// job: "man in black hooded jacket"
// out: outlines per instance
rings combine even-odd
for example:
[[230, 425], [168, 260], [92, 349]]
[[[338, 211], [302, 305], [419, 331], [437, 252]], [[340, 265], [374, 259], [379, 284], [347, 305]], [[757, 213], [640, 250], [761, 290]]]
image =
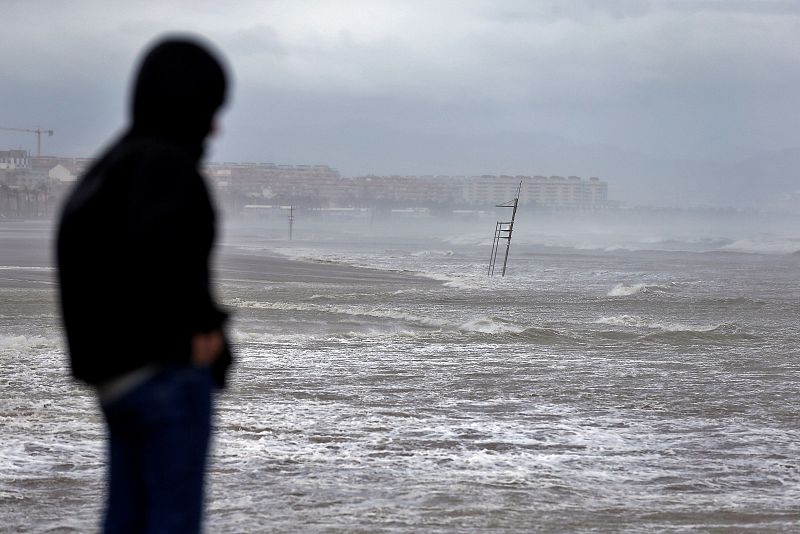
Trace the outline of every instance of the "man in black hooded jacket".
[[226, 76], [219, 62], [202, 46], [192, 39], [170, 38], [157, 43], [144, 57], [134, 85], [131, 126], [96, 162], [80, 180], [63, 207], [58, 234], [57, 253], [62, 309], [73, 376], [96, 388], [109, 431], [110, 483], [104, 528], [106, 532], [197, 532], [201, 526], [203, 477], [208, 445], [213, 384], [222, 387], [231, 360], [223, 332], [226, 315], [215, 303], [210, 292], [209, 259], [215, 235], [215, 216], [206, 186], [197, 170], [206, 138], [213, 129], [214, 116], [225, 100]]

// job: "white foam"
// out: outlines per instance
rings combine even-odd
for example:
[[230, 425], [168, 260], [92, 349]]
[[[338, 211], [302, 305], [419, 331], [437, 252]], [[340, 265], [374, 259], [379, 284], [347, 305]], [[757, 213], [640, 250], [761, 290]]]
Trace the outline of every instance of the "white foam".
[[765, 235], [763, 236], [754, 236], [740, 239], [721, 247], [724, 250], [739, 252], [761, 254], [792, 254], [800, 251], [800, 237], [789, 237]]
[[447, 256], [451, 256], [455, 253], [451, 250], [423, 250], [411, 253], [411, 256], [416, 257], [442, 256], [446, 257]]
[[420, 271], [416, 275], [438, 281], [443, 282], [442, 286], [458, 289], [483, 289], [491, 286], [491, 280], [483, 272], [481, 276], [458, 275], [442, 273], [440, 272]]
[[596, 324], [603, 324], [613, 326], [636, 327], [648, 327], [649, 323], [640, 317], [631, 315], [621, 315], [617, 316], [603, 317], [595, 321]]
[[487, 239], [487, 232], [475, 232], [473, 233], [468, 233], [450, 237], [445, 237], [442, 241], [455, 245], [491, 245], [491, 240]]
[[38, 335], [29, 336], [23, 335], [0, 336], [0, 351], [10, 351], [21, 352], [32, 349], [47, 348], [57, 348], [60, 344], [60, 339]]
[[400, 311], [364, 306], [346, 306], [326, 304], [245, 301], [238, 299], [226, 302], [227, 305], [242, 308], [247, 308], [292, 311], [308, 311], [356, 316], [396, 319], [437, 327], [447, 326], [448, 322], [438, 319]]
[[356, 257], [342, 255], [341, 253], [332, 251], [307, 248], [287, 248], [277, 247], [270, 250], [273, 252], [281, 255], [293, 260], [314, 262], [319, 263], [331, 263], [361, 267], [371, 267], [359, 262]]
[[488, 317], [481, 317], [464, 323], [459, 326], [460, 330], [483, 333], [520, 333], [525, 331], [525, 327], [518, 326], [507, 322]]
[[637, 284], [630, 285], [618, 284], [611, 289], [607, 294], [607, 296], [618, 297], [625, 296], [629, 296], [650, 291], [661, 286], [643, 283], [635, 283]]
[[678, 323], [668, 323], [650, 320], [639, 316], [631, 315], [620, 315], [616, 316], [602, 317], [594, 322], [600, 324], [633, 328], [643, 328], [668, 332], [691, 332], [704, 333], [716, 331], [726, 331], [737, 332], [741, 330], [739, 326], [732, 323], [725, 323], [709, 325], [697, 325]]
[[290, 344], [294, 345], [303, 343], [315, 339], [315, 336], [303, 334], [283, 333], [247, 332], [236, 329], [233, 333], [232, 338], [234, 343], [249, 344], [262, 344], [266, 345], [277, 344]]
[[0, 265], [0, 270], [15, 270], [38, 271], [54, 271], [55, 269], [54, 267], [44, 266], [20, 266]]
[[635, 295], [641, 293], [665, 293], [677, 290], [684, 286], [694, 286], [704, 283], [701, 281], [670, 281], [670, 282], [658, 284], [652, 283], [638, 283], [627, 285], [621, 283], [614, 286], [606, 295], [615, 297]]
[[246, 301], [235, 299], [225, 304], [232, 306], [242, 308], [263, 309], [289, 311], [306, 311], [362, 317], [384, 319], [391, 319], [420, 326], [466, 332], [487, 333], [523, 333], [528, 327], [516, 324], [497, 318], [482, 316], [462, 322], [455, 322], [436, 317], [428, 316], [396, 310], [378, 308], [358, 305], [350, 306], [308, 303], [268, 302]]

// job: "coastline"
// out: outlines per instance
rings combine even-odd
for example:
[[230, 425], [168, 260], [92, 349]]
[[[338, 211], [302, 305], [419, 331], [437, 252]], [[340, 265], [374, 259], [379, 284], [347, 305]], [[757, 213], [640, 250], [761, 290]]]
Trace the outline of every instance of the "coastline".
[[[216, 282], [221, 285], [228, 282], [243, 283], [293, 283], [391, 285], [429, 283], [437, 286], [441, 282], [417, 273], [374, 269], [331, 262], [309, 260], [286, 257], [270, 250], [268, 246], [254, 250], [237, 244], [219, 243], [214, 251], [213, 264]], [[0, 289], [19, 289], [50, 288], [57, 284], [57, 275], [54, 263], [54, 230], [52, 221], [26, 222], [0, 222], [0, 248], [3, 252], [3, 258], [0, 262]]]
[[354, 266], [341, 263], [300, 259], [283, 256], [264, 247], [255, 252], [234, 244], [221, 244], [217, 250], [214, 268], [216, 281], [221, 284], [228, 282], [245, 283], [294, 283], [337, 284], [397, 285], [428, 283], [432, 285], [441, 285], [440, 281], [413, 272], [391, 271]]

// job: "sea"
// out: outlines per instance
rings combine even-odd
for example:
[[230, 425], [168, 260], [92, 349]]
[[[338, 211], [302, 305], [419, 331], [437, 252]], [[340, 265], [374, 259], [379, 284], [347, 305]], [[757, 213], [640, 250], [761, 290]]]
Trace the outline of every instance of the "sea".
[[[228, 389], [217, 396], [214, 440], [208, 476], [206, 531], [211, 532], [443, 532], [800, 532], [800, 226], [744, 213], [688, 220], [679, 214], [640, 213], [635, 217], [567, 213], [527, 218], [521, 209], [510, 247], [507, 272], [501, 277], [504, 242], [494, 276], [487, 276], [496, 213], [439, 219], [413, 215], [325, 220], [297, 213], [290, 242], [284, 218], [225, 222], [215, 262], [217, 299], [233, 314], [229, 330], [237, 358]], [[50, 222], [3, 221], [0, 232], [0, 532], [96, 532], [105, 494], [105, 430], [92, 391], [69, 379], [58, 310]]]

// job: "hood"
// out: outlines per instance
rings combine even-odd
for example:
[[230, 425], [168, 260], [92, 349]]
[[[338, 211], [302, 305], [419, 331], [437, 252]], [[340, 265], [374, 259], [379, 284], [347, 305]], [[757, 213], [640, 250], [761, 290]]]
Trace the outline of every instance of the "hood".
[[208, 135], [215, 112], [224, 104], [226, 93], [226, 75], [221, 63], [203, 46], [196, 41], [185, 38], [168, 38], [157, 43], [145, 56], [138, 71], [133, 90], [131, 133], [137, 135], [167, 138], [188, 145], [201, 153], [204, 139]]

